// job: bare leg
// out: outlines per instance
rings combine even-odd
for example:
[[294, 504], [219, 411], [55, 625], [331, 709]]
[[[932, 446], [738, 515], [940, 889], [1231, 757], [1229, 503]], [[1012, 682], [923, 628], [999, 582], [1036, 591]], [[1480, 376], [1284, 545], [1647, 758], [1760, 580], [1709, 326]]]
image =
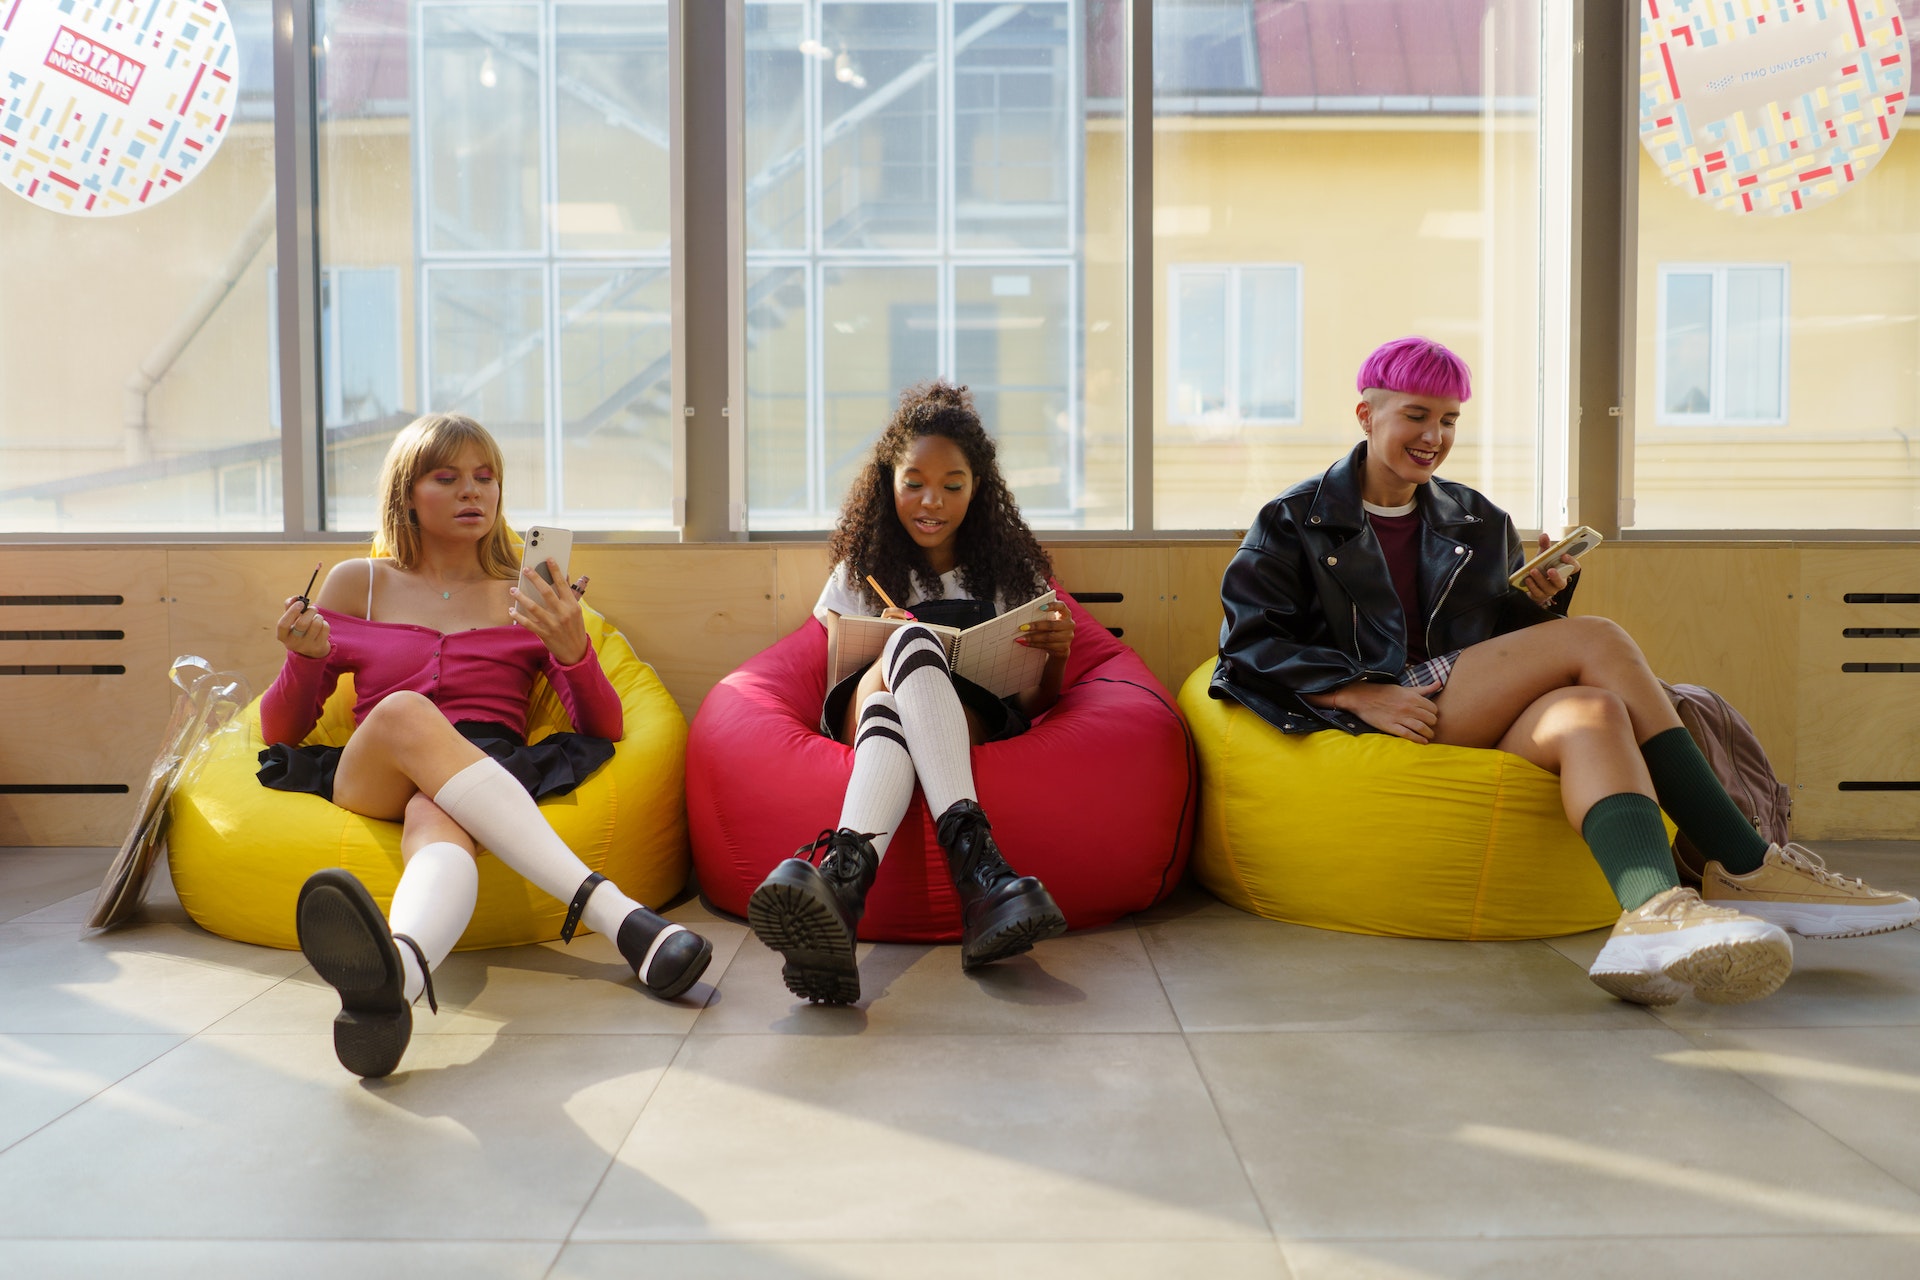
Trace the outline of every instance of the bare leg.
[[1560, 777], [1563, 804], [1569, 823], [1579, 831], [1591, 806], [1604, 797], [1630, 792], [1653, 798], [1654, 788], [1633, 736], [1632, 725], [1622, 699], [1606, 690], [1577, 686], [1547, 692], [1528, 706], [1496, 745], [1502, 750], [1522, 757]]
[[1554, 690], [1584, 685], [1616, 695], [1631, 722], [1632, 743], [1636, 745], [1682, 724], [1637, 645], [1623, 629], [1604, 618], [1579, 618], [1554, 621], [1500, 636], [1464, 650], [1436, 704], [1439, 717], [1433, 741], [1459, 746], [1496, 747], [1536, 700]]
[[456, 773], [484, 757], [478, 748], [461, 736], [435, 705], [422, 695], [403, 691], [388, 695], [369, 712], [342, 752], [335, 778], [334, 803], [351, 811], [378, 819], [399, 820], [406, 816], [408, 803], [418, 792], [434, 795]]
[[416, 793], [405, 805], [401, 846], [403, 859], [410, 861], [415, 853], [429, 845], [437, 843], [453, 844], [473, 856], [475, 847], [472, 837], [423, 793]]

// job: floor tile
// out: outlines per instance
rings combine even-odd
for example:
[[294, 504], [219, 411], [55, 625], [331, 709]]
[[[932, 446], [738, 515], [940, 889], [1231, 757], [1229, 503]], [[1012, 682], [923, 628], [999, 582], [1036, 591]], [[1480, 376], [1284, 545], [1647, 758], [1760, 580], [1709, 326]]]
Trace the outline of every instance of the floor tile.
[[1691, 1046], [1676, 1032], [1649, 1030], [1452, 1033], [1271, 1033], [1190, 1036], [1209, 1087], [1274, 1226], [1281, 1238], [1580, 1236], [1723, 1234], [1920, 1233], [1920, 1197], [1759, 1088], [1733, 1075], [1691, 1069], [1666, 1058]]
[[970, 1240], [988, 1224], [996, 1240], [1207, 1239], [1245, 1241], [1268, 1237], [1260, 1212], [1181, 1037], [1174, 1035], [1032, 1035], [1019, 1036], [692, 1036], [654, 1095], [572, 1238], [576, 1240]]
[[1920, 1190], [1920, 1147], [1913, 1138], [1920, 1130], [1920, 1062], [1914, 1030], [1903, 1027], [1840, 1027], [1817, 1029], [1747, 1030], [1695, 1030], [1687, 1033], [1693, 1048], [1664, 1055], [1664, 1060], [1709, 1074], [1735, 1073], [1767, 1091], [1909, 1186]]
[[117, 1032], [195, 1032], [241, 1006], [305, 964], [300, 955], [218, 939], [189, 924], [139, 924], [81, 937], [79, 926], [69, 923], [29, 923], [17, 921], [0, 927], [0, 1033]]
[[0, 1035], [0, 1151], [77, 1106], [183, 1041], [181, 1035]]
[[415, 1239], [561, 1241], [599, 1182], [674, 1050], [676, 1039], [657, 1036], [419, 1037], [398, 1074], [384, 1081], [361, 1082], [337, 1065], [329, 1034], [309, 1036], [199, 1036], [0, 1155], [0, 1236], [208, 1239]]
[[[572, 942], [454, 953], [433, 974], [439, 1013], [430, 1012], [424, 1000], [415, 1007], [415, 1035], [526, 1034], [683, 1034], [691, 1028], [747, 932], [743, 925], [709, 921], [698, 928], [714, 945], [714, 956], [703, 979], [676, 1001], [652, 998], [638, 983], [611, 939], [582, 933]], [[327, 1028], [340, 1007], [339, 996], [309, 968], [303, 969], [208, 1029], [217, 1034], [310, 1034]]]
[[[1794, 971], [1785, 984], [1771, 997], [1738, 1006], [1711, 1006], [1690, 999], [1653, 1012], [1663, 1023], [1684, 1028], [1855, 1026], [1920, 1026], [1920, 929], [1910, 928], [1893, 933], [1854, 939], [1810, 939], [1793, 937]], [[1553, 948], [1584, 971], [1605, 943], [1605, 931], [1553, 940]]]
[[1515, 1029], [1539, 1028], [1638, 1027], [1652, 1025], [1645, 1013], [1608, 997], [1554, 952], [1538, 942], [1458, 942], [1354, 935], [1242, 917], [1237, 920], [1202, 918], [1143, 924], [1140, 932], [1182, 1025], [1188, 1032], [1236, 1030]]
[[687, 1280], [879, 1280], [979, 1280], [983, 1277], [1029, 1275], [1062, 1280], [1268, 1280], [1289, 1275], [1276, 1243], [1081, 1241], [1069, 1243], [870, 1243], [866, 1242], [673, 1244], [669, 1243], [570, 1244], [563, 1252], [549, 1280], [631, 1280], [639, 1275]]
[[958, 946], [866, 944], [858, 948], [863, 1000], [851, 1007], [815, 1006], [790, 994], [781, 980], [782, 957], [750, 936], [726, 973], [719, 996], [699, 1018], [695, 1033], [783, 1032], [832, 1036], [858, 1031], [933, 1034], [1178, 1031], [1178, 1025], [1135, 929], [1123, 924], [1049, 940], [1026, 954], [964, 974]]
[[1920, 1237], [1768, 1237], [1756, 1239], [1655, 1239], [1633, 1235], [1614, 1240], [1436, 1241], [1339, 1244], [1287, 1242], [1283, 1248], [1296, 1280], [1577, 1280], [1696, 1280], [1737, 1276], [1741, 1280], [1801, 1280], [1808, 1276], [1843, 1276], [1848, 1280], [1907, 1280], [1920, 1271]]
[[85, 894], [89, 903], [116, 851], [93, 848], [4, 848], [0, 850], [0, 922], [11, 920], [41, 910], [72, 897]]
[[463, 1280], [543, 1280], [560, 1246], [550, 1243], [401, 1242], [160, 1240], [0, 1241], [0, 1274], [22, 1277], [83, 1277], [87, 1280], [337, 1280], [431, 1280], [438, 1277], [459, 1277]]

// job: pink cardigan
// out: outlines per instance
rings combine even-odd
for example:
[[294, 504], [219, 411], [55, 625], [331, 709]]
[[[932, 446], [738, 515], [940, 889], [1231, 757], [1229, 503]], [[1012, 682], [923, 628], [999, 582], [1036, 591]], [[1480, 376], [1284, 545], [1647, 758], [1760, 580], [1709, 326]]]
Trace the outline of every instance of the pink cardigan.
[[355, 676], [354, 722], [359, 725], [375, 704], [395, 691], [408, 690], [425, 695], [453, 722], [472, 720], [500, 723], [524, 736], [533, 681], [544, 672], [578, 732], [615, 741], [623, 736], [623, 709], [591, 646], [577, 663], [562, 666], [535, 634], [512, 624], [445, 634], [416, 624], [371, 621], [319, 608], [333, 630], [330, 652], [321, 659], [289, 653], [278, 678], [262, 698], [262, 731], [265, 742], [298, 745], [312, 730], [343, 672]]

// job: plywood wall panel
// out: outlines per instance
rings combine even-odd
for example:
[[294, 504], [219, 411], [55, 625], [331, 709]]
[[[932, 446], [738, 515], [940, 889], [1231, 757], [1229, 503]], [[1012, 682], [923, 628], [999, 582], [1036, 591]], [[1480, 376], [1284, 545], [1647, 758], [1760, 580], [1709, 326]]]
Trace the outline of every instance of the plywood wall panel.
[[1099, 624], [1120, 630], [1123, 641], [1137, 651], [1147, 665], [1164, 683], [1167, 664], [1167, 567], [1165, 546], [1146, 544], [1079, 544], [1053, 543], [1046, 547], [1053, 561], [1055, 578], [1068, 592], [1076, 595], [1119, 594], [1124, 598], [1117, 602], [1083, 602], [1083, 607]]
[[1220, 584], [1226, 568], [1237, 548], [1238, 542], [1171, 543], [1170, 547], [1169, 660], [1173, 675], [1168, 684], [1176, 690], [1200, 663], [1217, 655], [1223, 612], [1219, 596]]
[[318, 562], [322, 567], [314, 588], [315, 599], [336, 564], [366, 555], [364, 543], [291, 543], [287, 544], [212, 544], [172, 548], [168, 553], [168, 619], [172, 653], [204, 656], [215, 670], [234, 670], [245, 676], [255, 696], [265, 691], [280, 671], [286, 651], [274, 632], [288, 598], [304, 590]]
[[782, 636], [796, 629], [809, 618], [833, 566], [825, 543], [772, 543], [776, 560], [777, 629]]

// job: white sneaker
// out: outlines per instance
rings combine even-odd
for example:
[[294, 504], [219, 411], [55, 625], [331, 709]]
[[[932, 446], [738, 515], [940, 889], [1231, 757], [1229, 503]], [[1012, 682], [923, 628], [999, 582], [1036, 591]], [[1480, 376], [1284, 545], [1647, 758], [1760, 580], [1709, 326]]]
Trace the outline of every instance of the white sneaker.
[[1792, 942], [1778, 925], [1705, 903], [1693, 889], [1681, 887], [1665, 891], [1634, 910], [1623, 913], [1588, 974], [1596, 984], [1623, 1001], [1658, 1006], [1671, 1005], [1690, 992], [1707, 1003], [1739, 1004], [1769, 995], [1785, 981], [1792, 968]]

